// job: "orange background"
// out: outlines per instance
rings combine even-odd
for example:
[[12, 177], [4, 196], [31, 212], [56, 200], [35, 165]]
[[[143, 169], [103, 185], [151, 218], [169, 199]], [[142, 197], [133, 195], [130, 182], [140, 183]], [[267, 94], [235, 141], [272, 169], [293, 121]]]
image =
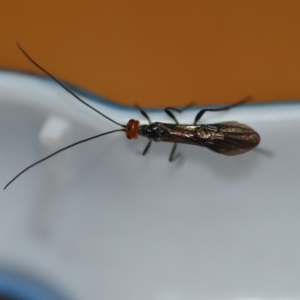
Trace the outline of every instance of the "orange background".
[[149, 0], [43, 1], [0, 1], [0, 34], [1, 41], [0, 66], [39, 72], [20, 52], [14, 43], [18, 41], [32, 57], [57, 77], [123, 104], [138, 104], [145, 107], [156, 106], [184, 105], [193, 101], [204, 104], [223, 103], [234, 102], [248, 95], [254, 96], [254, 101], [300, 99], [300, 1], [235, 1]]

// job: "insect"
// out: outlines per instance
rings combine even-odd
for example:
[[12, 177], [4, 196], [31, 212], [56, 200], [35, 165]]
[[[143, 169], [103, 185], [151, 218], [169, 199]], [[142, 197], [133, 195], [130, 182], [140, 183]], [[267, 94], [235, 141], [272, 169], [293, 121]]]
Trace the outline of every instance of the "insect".
[[256, 147], [260, 142], [260, 135], [247, 125], [238, 123], [234, 121], [211, 124], [199, 125], [197, 123], [206, 112], [212, 112], [228, 110], [252, 100], [248, 97], [232, 105], [218, 108], [202, 109], [196, 114], [193, 124], [181, 125], [178, 121], [172, 111], [181, 112], [191, 106], [190, 105], [181, 110], [176, 108], [168, 107], [165, 110], [166, 114], [175, 122], [172, 124], [151, 121], [148, 115], [143, 109], [139, 108], [140, 112], [148, 121], [149, 125], [140, 125], [139, 121], [131, 119], [126, 125], [117, 122], [96, 109], [84, 101], [70, 89], [42, 67], [29, 56], [19, 44], [16, 44], [20, 50], [34, 65], [50, 77], [64, 89], [82, 103], [113, 123], [114, 123], [122, 128], [93, 136], [89, 138], [82, 140], [60, 149], [30, 165], [19, 173], [6, 184], [5, 189], [20, 176], [25, 172], [38, 164], [63, 151], [82, 143], [110, 134], [117, 132], [125, 132], [128, 139], [136, 139], [139, 135], [150, 139], [142, 154], [146, 155], [151, 145], [152, 141], [159, 142], [170, 142], [174, 144], [169, 157], [169, 161], [171, 162], [178, 158], [179, 154], [175, 155], [178, 142], [179, 143], [194, 145], [204, 147], [221, 154], [229, 156], [237, 155], [245, 153]]

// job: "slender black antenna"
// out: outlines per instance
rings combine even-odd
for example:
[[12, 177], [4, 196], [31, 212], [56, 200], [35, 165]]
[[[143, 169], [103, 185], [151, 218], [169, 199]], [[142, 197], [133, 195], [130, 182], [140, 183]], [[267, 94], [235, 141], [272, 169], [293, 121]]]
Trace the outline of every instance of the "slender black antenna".
[[95, 108], [90, 105], [83, 100], [65, 85], [57, 79], [50, 73], [42, 67], [30, 57], [28, 53], [19, 45], [21, 44], [16, 43], [21, 52], [28, 58], [28, 60], [32, 62], [35, 66], [46, 74], [62, 87], [64, 89], [72, 95], [78, 100], [82, 103], [90, 108], [105, 118], [114, 123], [124, 128], [126, 128], [126, 126], [115, 121], [110, 118], [99, 111]]
[[123, 131], [127, 131], [124, 129], [117, 129], [119, 130], [115, 130], [104, 133], [82, 140], [60, 149], [51, 154], [36, 162], [30, 165], [24, 169], [20, 172], [5, 185], [4, 190], [13, 182], [20, 176], [28, 170], [40, 163], [63, 151], [68, 149], [79, 144], [89, 141], [93, 139], [116, 132]]

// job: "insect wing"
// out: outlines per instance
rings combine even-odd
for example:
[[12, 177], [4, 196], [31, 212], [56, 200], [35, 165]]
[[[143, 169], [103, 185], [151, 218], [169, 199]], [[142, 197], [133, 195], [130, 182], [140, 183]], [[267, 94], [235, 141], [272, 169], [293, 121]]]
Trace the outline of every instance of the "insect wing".
[[260, 136], [253, 129], [246, 125], [233, 121], [229, 122], [225, 122], [208, 125], [202, 125], [205, 129], [206, 133], [205, 142], [205, 147], [206, 147], [213, 151], [224, 155], [231, 156], [242, 154], [247, 152], [254, 148], [259, 144], [260, 140]]

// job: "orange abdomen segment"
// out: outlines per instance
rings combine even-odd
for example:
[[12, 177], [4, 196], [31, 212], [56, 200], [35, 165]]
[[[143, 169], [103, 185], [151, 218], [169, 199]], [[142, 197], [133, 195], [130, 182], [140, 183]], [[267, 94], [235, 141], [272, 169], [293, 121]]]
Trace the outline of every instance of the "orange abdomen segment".
[[138, 133], [139, 121], [131, 119], [127, 124], [126, 129], [126, 134], [127, 138], [132, 139], [137, 139], [138, 137]]

